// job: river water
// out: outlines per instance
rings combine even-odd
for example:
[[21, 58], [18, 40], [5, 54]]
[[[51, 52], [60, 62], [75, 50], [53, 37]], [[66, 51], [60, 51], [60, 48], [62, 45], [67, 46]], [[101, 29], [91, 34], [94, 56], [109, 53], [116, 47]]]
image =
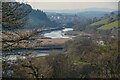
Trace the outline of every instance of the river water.
[[64, 32], [73, 30], [73, 28], [66, 28], [62, 30], [52, 31], [48, 33], [45, 33], [44, 35], [45, 37], [54, 38], [72, 38], [72, 36], [68, 35], [64, 35]]
[[[35, 51], [36, 53], [37, 54], [32, 55], [37, 57], [40, 56], [45, 56], [49, 54], [47, 53], [54, 50], [37, 50], [39, 49], [35, 50], [21, 49], [17, 49], [19, 50], [15, 50], [11, 52], [4, 52], [2, 53], [10, 54], [9, 58], [10, 56], [10, 60], [12, 60], [16, 59], [16, 55], [18, 55], [25, 54], [27, 50], [28, 51]], [[42, 34], [45, 36], [43, 37], [56, 38], [71, 38], [73, 37], [69, 35], [65, 35], [63, 34], [67, 31], [70, 31], [74, 29], [72, 28], [64, 28], [66, 29], [53, 31], [46, 33]], [[60, 51], [59, 49], [58, 51]], [[17, 57], [18, 57], [19, 56], [17, 56]]]

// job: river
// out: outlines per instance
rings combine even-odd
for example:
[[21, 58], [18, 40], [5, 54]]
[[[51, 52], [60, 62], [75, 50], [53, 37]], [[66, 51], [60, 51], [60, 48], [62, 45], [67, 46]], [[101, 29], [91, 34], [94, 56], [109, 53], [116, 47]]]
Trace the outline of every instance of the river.
[[72, 38], [73, 36], [68, 35], [64, 35], [64, 32], [73, 30], [73, 28], [66, 28], [62, 30], [60, 30], [52, 31], [48, 33], [42, 34], [45, 36], [43, 37], [56, 38]]
[[[58, 50], [56, 49], [48, 50], [50, 49], [46, 50], [41, 49], [43, 50], [39, 49], [16, 49], [18, 50], [14, 50], [10, 52], [1, 52], [4, 54], [9, 54], [10, 56], [9, 55], [10, 58], [8, 59], [12, 60], [16, 59], [16, 55], [22, 55], [24, 56], [25, 53], [29, 51], [29, 52], [33, 52], [34, 50], [35, 54], [32, 55], [37, 57], [39, 56], [43, 56], [50, 55], [48, 53], [55, 50], [56, 51], [62, 51], [62, 49], [60, 50], [59, 48]], [[66, 28], [62, 30], [57, 30], [49, 32], [47, 32], [43, 34], [45, 36], [43, 37], [56, 38], [71, 38], [74, 36], [66, 35], [63, 34], [67, 31], [70, 31], [74, 29], [72, 28]], [[19, 56], [17, 56], [17, 57], [18, 57]], [[8, 57], [7, 56], [7, 58], [8, 58]]]

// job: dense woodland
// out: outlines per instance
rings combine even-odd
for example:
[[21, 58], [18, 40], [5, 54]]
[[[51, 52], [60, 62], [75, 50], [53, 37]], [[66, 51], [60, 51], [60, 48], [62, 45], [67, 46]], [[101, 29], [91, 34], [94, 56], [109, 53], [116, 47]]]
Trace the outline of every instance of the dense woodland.
[[[24, 59], [19, 59], [19, 58], [15, 61], [12, 62], [7, 60], [3, 60], [3, 65], [2, 63], [3, 69], [3, 78], [25, 78], [29, 80], [31, 78], [37, 80], [44, 78], [119, 78], [120, 76], [120, 64], [119, 41], [120, 41], [118, 37], [119, 36], [117, 32], [119, 29], [119, 27], [111, 28], [106, 30], [100, 29], [99, 30], [100, 27], [116, 21], [119, 21], [119, 15], [116, 14], [112, 13], [108, 14], [105, 16], [98, 19], [97, 18], [87, 19], [86, 19], [81, 22], [81, 20], [77, 19], [77, 15], [74, 15], [74, 17], [73, 22], [69, 23], [73, 25], [74, 31], [79, 31], [86, 32], [92, 34], [91, 36], [79, 36], [73, 39], [68, 41], [63, 44], [64, 48], [64, 52], [57, 54], [57, 52], [54, 52], [47, 56], [43, 57], [34, 57], [28, 56], [27, 52], [26, 54], [26, 58]], [[3, 35], [2, 40], [2, 50], [5, 51], [11, 51], [14, 49], [19, 48], [23, 48], [23, 46], [19, 45], [23, 43], [24, 41], [28, 42], [30, 38], [36, 35], [37, 31], [36, 29], [31, 30], [27, 31], [20, 31], [18, 30], [24, 28], [24, 26], [29, 25], [34, 22], [32, 22], [29, 24], [29, 20], [33, 19], [33, 18], [30, 17], [34, 17], [34, 19], [41, 19], [40, 22], [36, 23], [32, 26], [37, 26], [41, 24], [41, 28], [42, 28], [46, 26], [47, 29], [48, 25], [43, 25], [49, 22], [49, 24], [61, 26], [62, 22], [56, 23], [53, 19], [53, 21], [48, 18], [50, 17], [46, 15], [43, 11], [37, 10], [36, 11], [32, 9], [30, 5], [27, 4], [14, 2], [15, 3], [10, 2], [12, 3], [2, 3], [2, 15], [3, 13], [2, 20], [2, 24], [3, 28], [2, 35]], [[39, 46], [42, 44], [34, 43], [30, 43], [28, 47], [32, 47]], [[105, 22], [107, 23], [102, 23], [102, 22], [97, 25], [94, 23], [105, 19], [109, 20]], [[99, 44], [95, 41], [101, 41], [99, 40], [103, 40], [105, 44]], [[4, 56], [8, 56], [8, 54], [1, 54]], [[110, 16], [117, 16], [117, 18], [112, 17]], [[66, 25], [68, 25], [68, 22], [66, 20]]]

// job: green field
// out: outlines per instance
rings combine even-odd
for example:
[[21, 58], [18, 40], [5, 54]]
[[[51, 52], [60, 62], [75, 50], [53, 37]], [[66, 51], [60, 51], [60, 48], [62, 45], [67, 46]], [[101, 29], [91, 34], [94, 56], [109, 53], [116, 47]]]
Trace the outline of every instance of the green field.
[[45, 56], [39, 56], [36, 58], [41, 59], [45, 59]]
[[120, 21], [116, 21], [102, 26], [101, 27], [97, 29], [106, 30], [113, 28], [118, 27], [118, 23], [120, 23]]
[[[95, 26], [103, 24], [107, 24], [110, 18], [106, 18], [104, 19], [103, 19], [92, 24], [91, 25], [91, 26]], [[117, 19], [117, 16], [111, 16], [111, 18], [116, 19]]]

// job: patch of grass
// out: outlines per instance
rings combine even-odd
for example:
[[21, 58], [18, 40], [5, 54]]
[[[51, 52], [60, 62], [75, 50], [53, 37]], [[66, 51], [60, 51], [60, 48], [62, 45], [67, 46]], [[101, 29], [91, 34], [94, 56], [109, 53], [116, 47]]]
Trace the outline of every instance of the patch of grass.
[[42, 59], [45, 59], [45, 56], [40, 56], [36, 58]]
[[91, 63], [86, 62], [76, 61], [75, 60], [74, 65], [89, 65]]
[[104, 24], [108, 24], [107, 23], [109, 20], [109, 18], [107, 18], [96, 22], [90, 25], [93, 26]]
[[91, 24], [91, 26], [95, 26], [105, 24], [107, 24], [110, 18], [113, 18], [114, 20], [117, 19], [117, 16], [112, 16], [109, 18], [105, 18], [101, 20]]
[[116, 21], [102, 26], [101, 27], [97, 29], [103, 30], [107, 30], [112, 28], [116, 28], [120, 25], [117, 24], [120, 23], [120, 21]]

